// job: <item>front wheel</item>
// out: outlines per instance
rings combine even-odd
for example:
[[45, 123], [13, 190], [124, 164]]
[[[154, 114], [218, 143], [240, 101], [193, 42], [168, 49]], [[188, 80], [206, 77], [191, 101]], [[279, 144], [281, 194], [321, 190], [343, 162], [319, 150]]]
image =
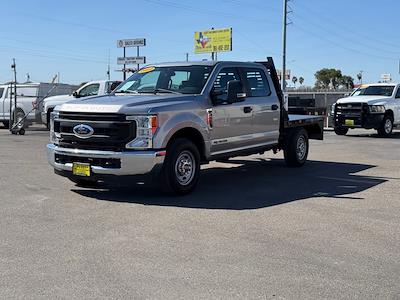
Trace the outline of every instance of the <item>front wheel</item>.
[[309, 143], [308, 134], [306, 130], [301, 128], [295, 130], [288, 134], [287, 139], [288, 139], [284, 150], [284, 156], [286, 164], [290, 167], [300, 167], [304, 165], [307, 159], [309, 150]]
[[337, 126], [339, 127], [335, 127], [334, 130], [337, 135], [346, 135], [348, 133], [349, 129], [348, 128]]
[[383, 137], [387, 137], [392, 134], [393, 128], [393, 121], [391, 117], [387, 115], [388, 116], [385, 116], [381, 125], [378, 129], [378, 135]]
[[167, 153], [161, 172], [161, 182], [163, 190], [166, 194], [184, 195], [193, 191], [197, 185], [200, 173], [200, 156], [199, 151], [194, 143], [187, 139], [183, 138], [174, 139], [167, 148]]

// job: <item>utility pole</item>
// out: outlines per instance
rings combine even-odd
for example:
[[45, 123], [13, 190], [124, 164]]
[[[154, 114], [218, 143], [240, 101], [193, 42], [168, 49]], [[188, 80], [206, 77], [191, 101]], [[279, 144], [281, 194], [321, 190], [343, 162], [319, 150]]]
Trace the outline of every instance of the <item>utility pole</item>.
[[186, 62], [190, 61], [189, 60], [189, 53], [186, 53]]
[[[16, 65], [15, 58], [13, 58], [13, 63], [11, 67], [13, 69], [14, 75], [14, 104], [13, 119], [13, 123], [11, 127], [11, 121], [10, 124], [10, 129], [12, 128], [17, 121], [17, 101], [17, 78]], [[11, 110], [10, 112], [10, 117], [11, 115]]]
[[110, 48], [108, 51], [108, 62], [107, 77], [109, 81], [110, 79]]
[[[125, 82], [126, 78], [126, 65], [124, 62], [123, 69], [123, 79]], [[123, 51], [124, 61], [126, 57], [126, 48], [124, 45], [123, 50]]]
[[282, 42], [282, 76], [281, 78], [282, 92], [285, 92], [286, 88], [286, 39], [287, 33], [286, 35], [287, 29], [287, 25], [288, 25], [287, 21], [288, 9], [288, 0], [283, 0], [283, 23]]

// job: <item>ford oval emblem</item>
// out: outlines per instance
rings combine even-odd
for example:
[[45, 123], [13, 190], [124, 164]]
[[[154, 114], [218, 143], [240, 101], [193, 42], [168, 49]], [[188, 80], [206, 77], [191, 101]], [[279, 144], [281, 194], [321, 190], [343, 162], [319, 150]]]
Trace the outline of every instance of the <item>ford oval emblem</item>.
[[94, 131], [94, 130], [91, 126], [83, 124], [79, 124], [81, 125], [75, 125], [77, 126], [73, 127], [73, 132], [76, 137], [86, 139], [84, 138], [89, 138], [93, 135]]

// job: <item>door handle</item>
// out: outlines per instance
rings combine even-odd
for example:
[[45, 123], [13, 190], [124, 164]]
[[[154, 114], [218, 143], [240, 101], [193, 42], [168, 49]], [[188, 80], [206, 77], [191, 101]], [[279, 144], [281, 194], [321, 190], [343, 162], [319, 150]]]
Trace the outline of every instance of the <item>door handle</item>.
[[251, 113], [253, 109], [252, 107], [248, 106], [247, 106], [243, 108], [245, 114], [246, 113]]
[[272, 111], [273, 109], [274, 111], [279, 109], [279, 106], [275, 104], [274, 103], [271, 107]]

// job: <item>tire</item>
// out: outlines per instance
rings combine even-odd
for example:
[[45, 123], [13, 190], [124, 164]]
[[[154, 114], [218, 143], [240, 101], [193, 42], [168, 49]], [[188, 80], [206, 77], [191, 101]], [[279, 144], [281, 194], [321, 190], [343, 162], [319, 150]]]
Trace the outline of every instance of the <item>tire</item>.
[[[25, 113], [20, 109], [17, 109], [16, 116], [17, 122], [25, 117]], [[25, 120], [22, 120], [14, 129], [15, 131], [19, 131], [24, 128], [25, 128]], [[14, 121], [12, 118], [12, 126], [14, 125]]]
[[377, 131], [378, 131], [378, 135], [382, 137], [386, 137], [390, 136], [393, 130], [393, 119], [388, 115], [386, 115], [383, 120], [380, 126]]
[[348, 133], [349, 129], [350, 128], [340, 127], [339, 126], [334, 128], [334, 132], [338, 135], [346, 135]]
[[195, 144], [189, 140], [184, 138], [178, 138], [171, 141], [167, 148], [167, 154], [161, 171], [160, 178], [161, 186], [164, 193], [172, 195], [185, 195], [191, 193], [197, 185], [200, 174], [200, 156], [199, 151]]
[[297, 129], [288, 134], [288, 140], [286, 145], [284, 149], [284, 156], [287, 166], [292, 167], [300, 167], [304, 165], [307, 159], [309, 150], [309, 143], [308, 134], [306, 130], [302, 128]]
[[4, 121], [2, 122], [4, 126], [4, 127], [8, 129], [9, 127], [9, 121]]

